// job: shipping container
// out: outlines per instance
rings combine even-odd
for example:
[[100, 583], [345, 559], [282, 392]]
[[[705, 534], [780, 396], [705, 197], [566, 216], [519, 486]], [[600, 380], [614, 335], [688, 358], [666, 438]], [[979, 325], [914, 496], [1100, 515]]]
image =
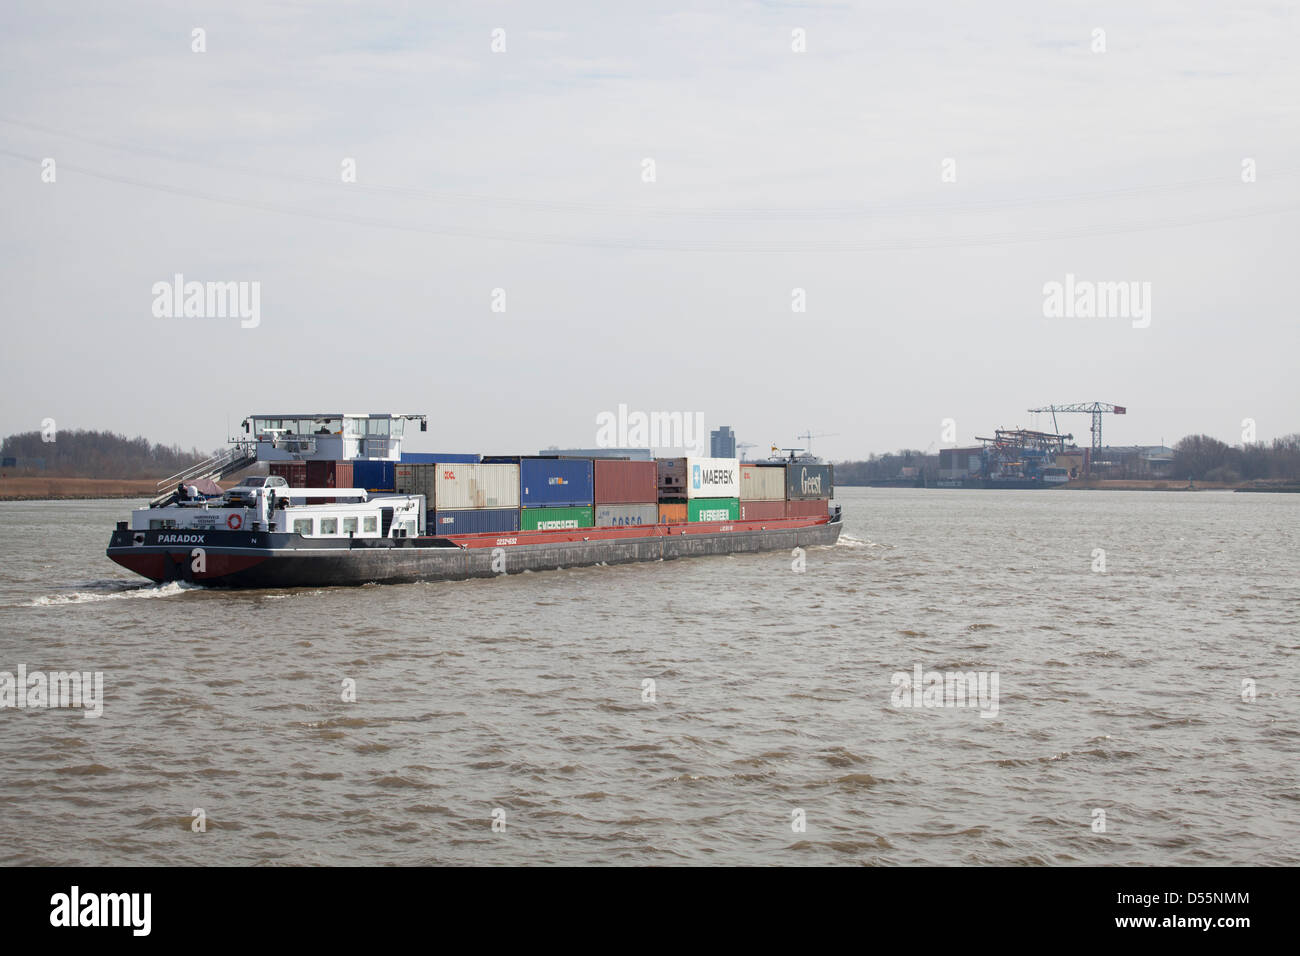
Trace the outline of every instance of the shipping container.
[[660, 500], [671, 497], [700, 498], [738, 498], [740, 489], [740, 464], [738, 458], [712, 458], [691, 457], [656, 459], [658, 493]]
[[657, 501], [656, 466], [653, 461], [600, 460], [594, 461], [594, 500], [596, 504], [634, 504]]
[[823, 464], [809, 464], [794, 462], [786, 466], [786, 496], [788, 500], [828, 499], [833, 497], [833, 470], [831, 465]]
[[390, 461], [359, 459], [353, 461], [353, 479], [356, 483], [355, 487], [362, 488], [372, 491], [395, 491], [395, 463]]
[[269, 475], [283, 477], [290, 488], [307, 488], [307, 475], [306, 462], [297, 461], [289, 462], [272, 462], [269, 466]]
[[768, 520], [784, 518], [786, 514], [786, 504], [785, 500], [770, 501], [766, 500], [760, 501], [748, 501], [741, 499], [739, 509], [739, 520]]
[[594, 526], [593, 506], [579, 507], [549, 508], [526, 508], [520, 510], [520, 531], [526, 531], [587, 528]]
[[401, 452], [401, 463], [419, 463], [426, 464], [443, 462], [448, 463], [479, 463], [481, 456], [476, 454], [435, 453]]
[[593, 462], [589, 459], [521, 458], [519, 464], [519, 502], [522, 507], [530, 508], [543, 507], [580, 507], [592, 505], [593, 499]]
[[652, 503], [644, 504], [598, 504], [595, 508], [595, 527], [613, 527], [653, 525], [659, 522], [659, 505]]
[[738, 520], [739, 508], [739, 498], [697, 498], [688, 501], [688, 517], [690, 522], [700, 522]]
[[435, 493], [432, 499], [439, 511], [466, 509], [470, 508], [487, 509], [518, 508], [520, 503], [519, 465], [515, 464], [438, 463], [434, 465], [417, 464], [405, 467], [416, 469], [431, 469], [435, 480]]
[[661, 502], [658, 506], [660, 524], [673, 524], [686, 523], [688, 518], [686, 502], [677, 502], [665, 503]]
[[519, 532], [519, 510], [514, 508], [504, 509], [473, 509], [438, 511], [433, 512], [433, 521], [428, 530], [428, 534], [440, 536], [459, 534], [498, 533]]
[[786, 497], [786, 475], [784, 465], [744, 464], [741, 468], [740, 497], [741, 501], [784, 501]]
[[786, 517], [792, 518], [797, 517], [805, 517], [824, 516], [828, 514], [828, 500], [824, 499], [796, 500], [790, 500], [785, 503]]
[[420, 494], [425, 496], [427, 508], [432, 511], [436, 504], [435, 500], [437, 465], [431, 464], [396, 463], [394, 467], [394, 481], [396, 493], [405, 494]]
[[315, 488], [349, 488], [356, 487], [353, 483], [353, 466], [351, 461], [306, 461], [306, 487]]

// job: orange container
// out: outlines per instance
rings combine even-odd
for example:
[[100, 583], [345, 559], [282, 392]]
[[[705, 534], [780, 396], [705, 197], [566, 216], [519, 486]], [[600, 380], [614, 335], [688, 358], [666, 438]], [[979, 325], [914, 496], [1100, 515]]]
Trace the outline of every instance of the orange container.
[[660, 503], [659, 507], [659, 523], [663, 524], [680, 523], [688, 523], [687, 503]]

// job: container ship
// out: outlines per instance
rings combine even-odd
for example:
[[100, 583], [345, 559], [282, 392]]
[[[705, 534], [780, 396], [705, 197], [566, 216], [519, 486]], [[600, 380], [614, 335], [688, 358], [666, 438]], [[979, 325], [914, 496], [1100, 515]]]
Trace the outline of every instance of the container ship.
[[[155, 582], [180, 581], [235, 588], [314, 587], [465, 579], [553, 569], [833, 545], [840, 535], [843, 515], [833, 499], [833, 466], [801, 461], [742, 463], [736, 458], [679, 457], [638, 460], [622, 458], [404, 453], [401, 448], [408, 423], [428, 430], [424, 414], [253, 415], [243, 423], [245, 434], [229, 451], [159, 483], [159, 495], [114, 529], [106, 554], [116, 563]], [[265, 461], [269, 474], [248, 477], [224, 492], [217, 481]]]

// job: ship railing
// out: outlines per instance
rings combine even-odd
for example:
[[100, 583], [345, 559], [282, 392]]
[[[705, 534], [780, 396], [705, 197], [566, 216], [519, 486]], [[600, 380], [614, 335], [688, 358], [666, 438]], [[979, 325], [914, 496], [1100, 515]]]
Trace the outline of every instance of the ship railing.
[[216, 481], [235, 471], [241, 470], [256, 462], [256, 445], [250, 442], [236, 442], [230, 449], [199, 462], [169, 477], [159, 481], [156, 485], [157, 494], [150, 502], [150, 506], [157, 506], [167, 499], [176, 485], [201, 478], [210, 478]]

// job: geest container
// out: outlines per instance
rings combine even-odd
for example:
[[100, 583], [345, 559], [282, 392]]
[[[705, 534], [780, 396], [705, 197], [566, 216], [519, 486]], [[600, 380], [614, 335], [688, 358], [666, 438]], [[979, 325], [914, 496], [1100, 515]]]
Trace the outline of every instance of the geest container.
[[525, 508], [544, 507], [579, 507], [592, 505], [593, 499], [593, 464], [591, 459], [521, 458], [519, 464], [519, 504]]
[[505, 509], [474, 509], [439, 511], [433, 513], [433, 519], [429, 528], [429, 534], [441, 536], [463, 534], [517, 532], [519, 528], [519, 510], [515, 508]]
[[828, 512], [828, 499], [789, 500], [785, 504], [787, 518], [826, 516]]
[[784, 518], [786, 514], [786, 504], [785, 500], [770, 501], [766, 500], [756, 501], [747, 501], [741, 498], [739, 508], [739, 520], [768, 520]]
[[786, 466], [786, 496], [788, 500], [828, 499], [833, 497], [833, 470], [831, 465], [821, 464], [809, 464], [794, 462]]
[[686, 523], [688, 519], [687, 512], [687, 506], [684, 502], [678, 503], [665, 503], [661, 502], [658, 506], [659, 518], [659, 523], [666, 524]]
[[658, 494], [660, 498], [683, 497], [688, 498], [738, 498], [740, 487], [740, 466], [738, 458], [713, 458], [690, 457], [656, 459]]
[[742, 501], [783, 501], [786, 497], [786, 474], [784, 465], [743, 464], [741, 468], [740, 492], [739, 497]]
[[594, 504], [636, 504], [657, 501], [656, 466], [654, 461], [633, 461], [596, 459], [594, 463]]
[[595, 527], [613, 527], [653, 525], [659, 522], [659, 505], [652, 503], [644, 504], [599, 504], [595, 506]]
[[395, 463], [390, 461], [360, 459], [353, 461], [353, 472], [355, 487], [362, 488], [372, 491], [395, 491]]
[[688, 516], [690, 522], [700, 522], [738, 520], [739, 508], [739, 500], [735, 498], [696, 498], [688, 502]]
[[580, 507], [550, 508], [529, 508], [521, 509], [520, 514], [521, 531], [571, 529], [592, 527], [594, 523], [593, 506]]
[[490, 509], [517, 508], [520, 503], [519, 464], [507, 464], [439, 463], [435, 465], [411, 465], [414, 469], [433, 468], [435, 477], [435, 500], [437, 511], [445, 511], [471, 508]]

